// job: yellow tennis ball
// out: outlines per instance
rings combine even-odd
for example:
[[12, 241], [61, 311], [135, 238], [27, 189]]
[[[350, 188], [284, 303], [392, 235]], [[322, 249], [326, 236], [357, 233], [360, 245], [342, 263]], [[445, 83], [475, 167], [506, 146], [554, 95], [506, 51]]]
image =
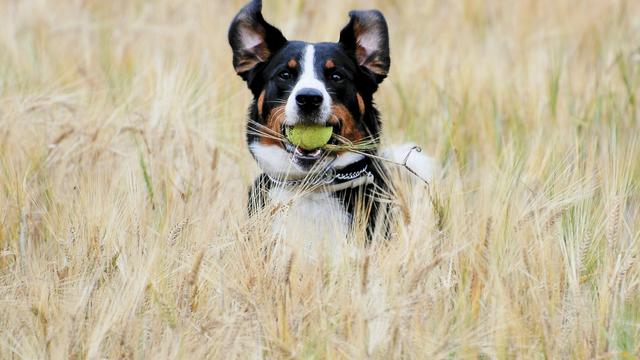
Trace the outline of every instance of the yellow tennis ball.
[[305, 122], [294, 125], [294, 127], [285, 127], [285, 136], [292, 144], [308, 151], [320, 148], [327, 144], [331, 137], [333, 132], [333, 127], [329, 126], [325, 126], [318, 124]]

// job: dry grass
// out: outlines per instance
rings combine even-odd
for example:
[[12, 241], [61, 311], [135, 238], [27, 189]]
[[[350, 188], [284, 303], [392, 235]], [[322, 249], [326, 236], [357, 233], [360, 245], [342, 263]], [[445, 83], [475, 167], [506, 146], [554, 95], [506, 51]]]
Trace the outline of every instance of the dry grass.
[[376, 98], [386, 123], [385, 142], [412, 141], [437, 158], [443, 172], [430, 187], [435, 206], [428, 204], [425, 188], [401, 191], [402, 222], [394, 242], [366, 247], [358, 236], [345, 245], [345, 255], [313, 261], [294, 251], [286, 256], [264, 256], [271, 239], [267, 220], [251, 222], [244, 213], [246, 188], [258, 171], [243, 141], [249, 93], [233, 71], [225, 31], [243, 1], [96, 1], [7, 0], [0, 5], [0, 358], [87, 358], [377, 358], [476, 359], [607, 358], [630, 359], [640, 352], [640, 275], [637, 257], [640, 250], [640, 114], [640, 2], [634, 0], [568, 1], [549, 0], [363, 1], [265, 1], [265, 16], [289, 37], [313, 41], [336, 41], [350, 9], [376, 7], [385, 13], [391, 30], [392, 69]]

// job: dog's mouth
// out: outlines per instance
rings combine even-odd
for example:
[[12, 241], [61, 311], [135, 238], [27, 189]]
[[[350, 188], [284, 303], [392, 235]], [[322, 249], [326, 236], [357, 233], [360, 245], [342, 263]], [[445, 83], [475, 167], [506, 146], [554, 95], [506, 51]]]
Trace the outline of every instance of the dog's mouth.
[[[318, 160], [331, 153], [330, 149], [322, 148], [326, 145], [334, 145], [338, 144], [338, 137], [340, 134], [341, 128], [340, 124], [333, 125], [333, 134], [330, 140], [323, 146], [315, 149], [307, 150], [286, 141], [282, 141], [283, 147], [291, 156], [293, 162], [305, 168], [309, 168], [316, 164]], [[286, 139], [285, 129], [283, 126], [282, 131], [283, 139]]]

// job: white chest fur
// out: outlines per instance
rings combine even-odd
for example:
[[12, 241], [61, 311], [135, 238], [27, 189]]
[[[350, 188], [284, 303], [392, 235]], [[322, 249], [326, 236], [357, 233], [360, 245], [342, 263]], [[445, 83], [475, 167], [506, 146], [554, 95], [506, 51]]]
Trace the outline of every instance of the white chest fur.
[[335, 251], [340, 245], [346, 243], [351, 219], [341, 202], [332, 193], [314, 192], [302, 192], [281, 187], [274, 187], [269, 192], [269, 198], [273, 204], [279, 205], [279, 211], [274, 215], [273, 231], [278, 238], [277, 251], [287, 251], [284, 249], [290, 247], [297, 248], [302, 248], [307, 252], [318, 253], [318, 251]]

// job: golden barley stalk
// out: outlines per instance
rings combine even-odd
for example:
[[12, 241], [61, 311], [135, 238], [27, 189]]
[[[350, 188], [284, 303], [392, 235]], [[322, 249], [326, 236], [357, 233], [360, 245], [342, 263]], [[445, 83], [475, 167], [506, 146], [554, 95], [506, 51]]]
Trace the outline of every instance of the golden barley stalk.
[[170, 246], [175, 244], [184, 228], [188, 225], [189, 218], [185, 218], [179, 223], [173, 227], [167, 239], [168, 242]]
[[587, 231], [580, 247], [580, 251], [579, 264], [578, 268], [579, 270], [579, 275], [581, 275], [585, 273], [586, 272], [587, 258], [588, 253], [591, 242], [593, 237], [591, 232]]
[[610, 251], [615, 254], [618, 252], [618, 233], [620, 210], [620, 197], [616, 196], [613, 199], [613, 203], [610, 214], [609, 219], [609, 225], [607, 235], [607, 240]]

